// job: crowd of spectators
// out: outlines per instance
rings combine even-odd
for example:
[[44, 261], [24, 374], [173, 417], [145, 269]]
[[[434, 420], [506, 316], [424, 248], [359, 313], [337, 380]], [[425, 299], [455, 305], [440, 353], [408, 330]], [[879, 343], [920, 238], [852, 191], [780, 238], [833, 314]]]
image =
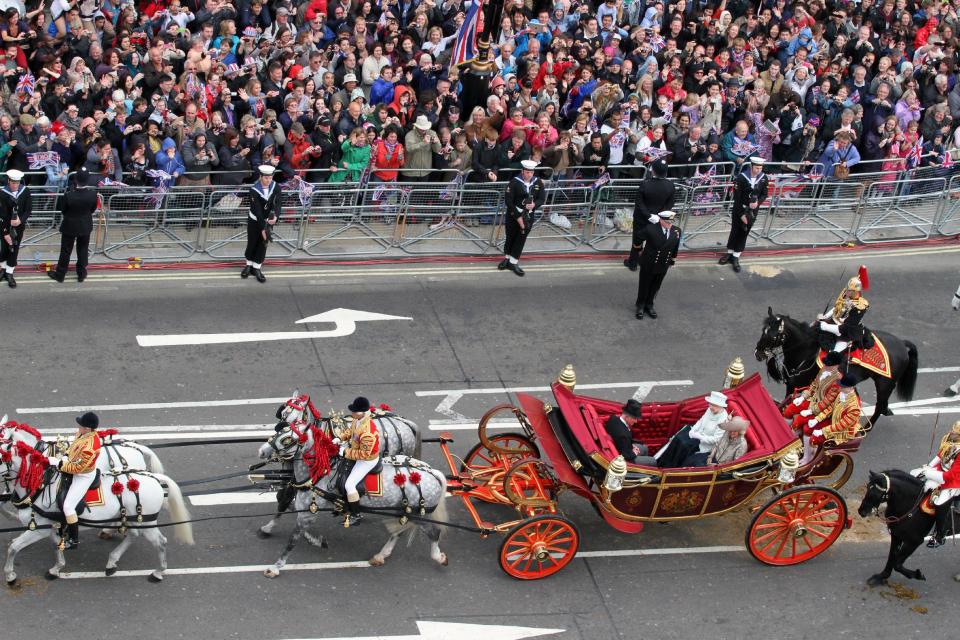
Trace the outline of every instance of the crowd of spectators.
[[28, 154], [52, 150], [60, 161], [32, 183], [63, 186], [69, 173], [83, 165], [103, 178], [129, 185], [152, 185], [159, 169], [183, 185], [251, 183], [258, 164], [276, 164], [283, 180], [299, 175], [313, 181], [447, 180], [466, 170], [474, 181], [502, 180], [525, 159], [535, 159], [562, 176], [575, 166], [585, 175], [618, 174], [665, 154], [671, 165], [730, 162], [742, 165], [753, 155], [799, 168], [806, 161], [848, 165], [876, 160], [871, 171], [895, 171], [914, 154], [925, 164], [942, 165], [959, 142], [960, 90], [956, 79], [959, 0], [794, 0], [592, 0], [504, 0], [489, 51], [496, 67], [484, 103], [464, 113], [461, 78], [465, 68], [450, 64], [458, 30], [473, 0], [230, 0], [56, 0], [7, 9], [0, 28], [4, 112], [0, 117], [0, 168], [29, 169]]

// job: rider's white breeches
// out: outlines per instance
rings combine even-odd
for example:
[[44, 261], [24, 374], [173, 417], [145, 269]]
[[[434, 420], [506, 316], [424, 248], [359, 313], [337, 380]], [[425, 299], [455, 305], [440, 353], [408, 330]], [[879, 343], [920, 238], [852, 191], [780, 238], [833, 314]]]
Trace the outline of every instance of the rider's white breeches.
[[352, 469], [345, 482], [345, 490], [347, 495], [348, 501], [355, 502], [359, 499], [359, 495], [356, 489], [357, 486], [364, 478], [378, 463], [378, 459], [372, 460], [360, 460], [356, 461]]
[[835, 344], [833, 351], [839, 353], [844, 351], [848, 347], [849, 343], [848, 341], [837, 340]]
[[65, 518], [69, 524], [77, 521], [76, 506], [83, 498], [96, 476], [96, 470], [91, 472], [80, 474], [74, 474], [72, 483], [65, 496], [63, 509]]

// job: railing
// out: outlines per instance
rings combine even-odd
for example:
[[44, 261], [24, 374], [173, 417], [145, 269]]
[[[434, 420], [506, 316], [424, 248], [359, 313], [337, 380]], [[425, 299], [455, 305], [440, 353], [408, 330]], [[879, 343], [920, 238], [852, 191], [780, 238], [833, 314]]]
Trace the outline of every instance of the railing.
[[[449, 182], [378, 182], [365, 176], [360, 182], [314, 184], [311, 195], [285, 188], [282, 198], [283, 212], [267, 251], [270, 257], [314, 256], [327, 258], [380, 255], [495, 254], [502, 250], [505, 183], [471, 182], [463, 175]], [[820, 246], [914, 240], [960, 233], [960, 178], [951, 167], [923, 167], [918, 169], [861, 171], [844, 180], [822, 177], [822, 166], [804, 165], [799, 172], [772, 174], [770, 191], [761, 208], [749, 242], [755, 246]], [[176, 186], [161, 194], [147, 188], [100, 188], [107, 208], [96, 224], [90, 251], [104, 261], [183, 260], [202, 254], [215, 259], [241, 258], [246, 242], [246, 222], [249, 210], [248, 187], [210, 186]], [[546, 201], [527, 241], [527, 251], [546, 253], [594, 251], [628, 251], [631, 242], [633, 209], [641, 179], [618, 178], [598, 183], [595, 169], [570, 168], [562, 177], [541, 170], [546, 184]], [[734, 187], [732, 167], [723, 164], [697, 167], [676, 167], [677, 204], [685, 249], [722, 249], [730, 229]], [[33, 187], [33, 212], [23, 244], [22, 262], [54, 260], [59, 246], [60, 193], [47, 187]], [[774, 172], [792, 167], [770, 167]]]

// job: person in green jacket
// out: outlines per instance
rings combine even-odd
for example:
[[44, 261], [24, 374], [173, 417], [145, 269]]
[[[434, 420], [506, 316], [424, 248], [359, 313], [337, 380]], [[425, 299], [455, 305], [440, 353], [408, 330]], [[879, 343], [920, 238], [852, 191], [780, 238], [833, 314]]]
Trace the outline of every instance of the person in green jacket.
[[353, 129], [349, 137], [341, 144], [342, 156], [337, 170], [330, 176], [329, 181], [333, 183], [348, 182], [358, 182], [363, 172], [369, 165], [371, 152], [367, 139], [365, 131], [361, 126]]

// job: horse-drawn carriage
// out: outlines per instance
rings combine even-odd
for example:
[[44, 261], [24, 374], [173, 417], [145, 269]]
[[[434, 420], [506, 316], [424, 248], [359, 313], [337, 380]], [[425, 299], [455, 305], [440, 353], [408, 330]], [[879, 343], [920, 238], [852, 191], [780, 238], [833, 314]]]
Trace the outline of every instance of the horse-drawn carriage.
[[[563, 515], [558, 505], [558, 496], [566, 490], [589, 500], [600, 516], [615, 530], [638, 534], [646, 522], [692, 519], [725, 513], [748, 504], [766, 489], [775, 494], [755, 512], [745, 535], [746, 548], [757, 560], [770, 565], [793, 565], [811, 559], [826, 550], [851, 523], [845, 502], [837, 491], [853, 472], [850, 455], [859, 445], [859, 440], [821, 448], [811, 462], [800, 468], [801, 441], [790, 428], [756, 374], [724, 392], [728, 399], [728, 412], [748, 419], [752, 427], [746, 433], [748, 449], [744, 456], [724, 465], [667, 469], [626, 464], [603, 427], [608, 416], [621, 413], [621, 403], [576, 394], [574, 370], [569, 365], [552, 386], [555, 402], [547, 405], [531, 395], [519, 394], [519, 407], [501, 404], [485, 414], [478, 427], [480, 442], [457, 464], [446, 433], [438, 440], [452, 474], [446, 488], [461, 499], [483, 533], [506, 533], [500, 547], [500, 566], [508, 575], [520, 579], [539, 579], [556, 573], [575, 557], [580, 539], [577, 526]], [[643, 418], [632, 428], [634, 439], [646, 443], [652, 452], [665, 445], [671, 436], [703, 414], [707, 402], [700, 396], [683, 401], [643, 403]], [[499, 524], [485, 522], [473, 501], [511, 506], [518, 517]], [[488, 435], [488, 423], [512, 413], [521, 431]]]

